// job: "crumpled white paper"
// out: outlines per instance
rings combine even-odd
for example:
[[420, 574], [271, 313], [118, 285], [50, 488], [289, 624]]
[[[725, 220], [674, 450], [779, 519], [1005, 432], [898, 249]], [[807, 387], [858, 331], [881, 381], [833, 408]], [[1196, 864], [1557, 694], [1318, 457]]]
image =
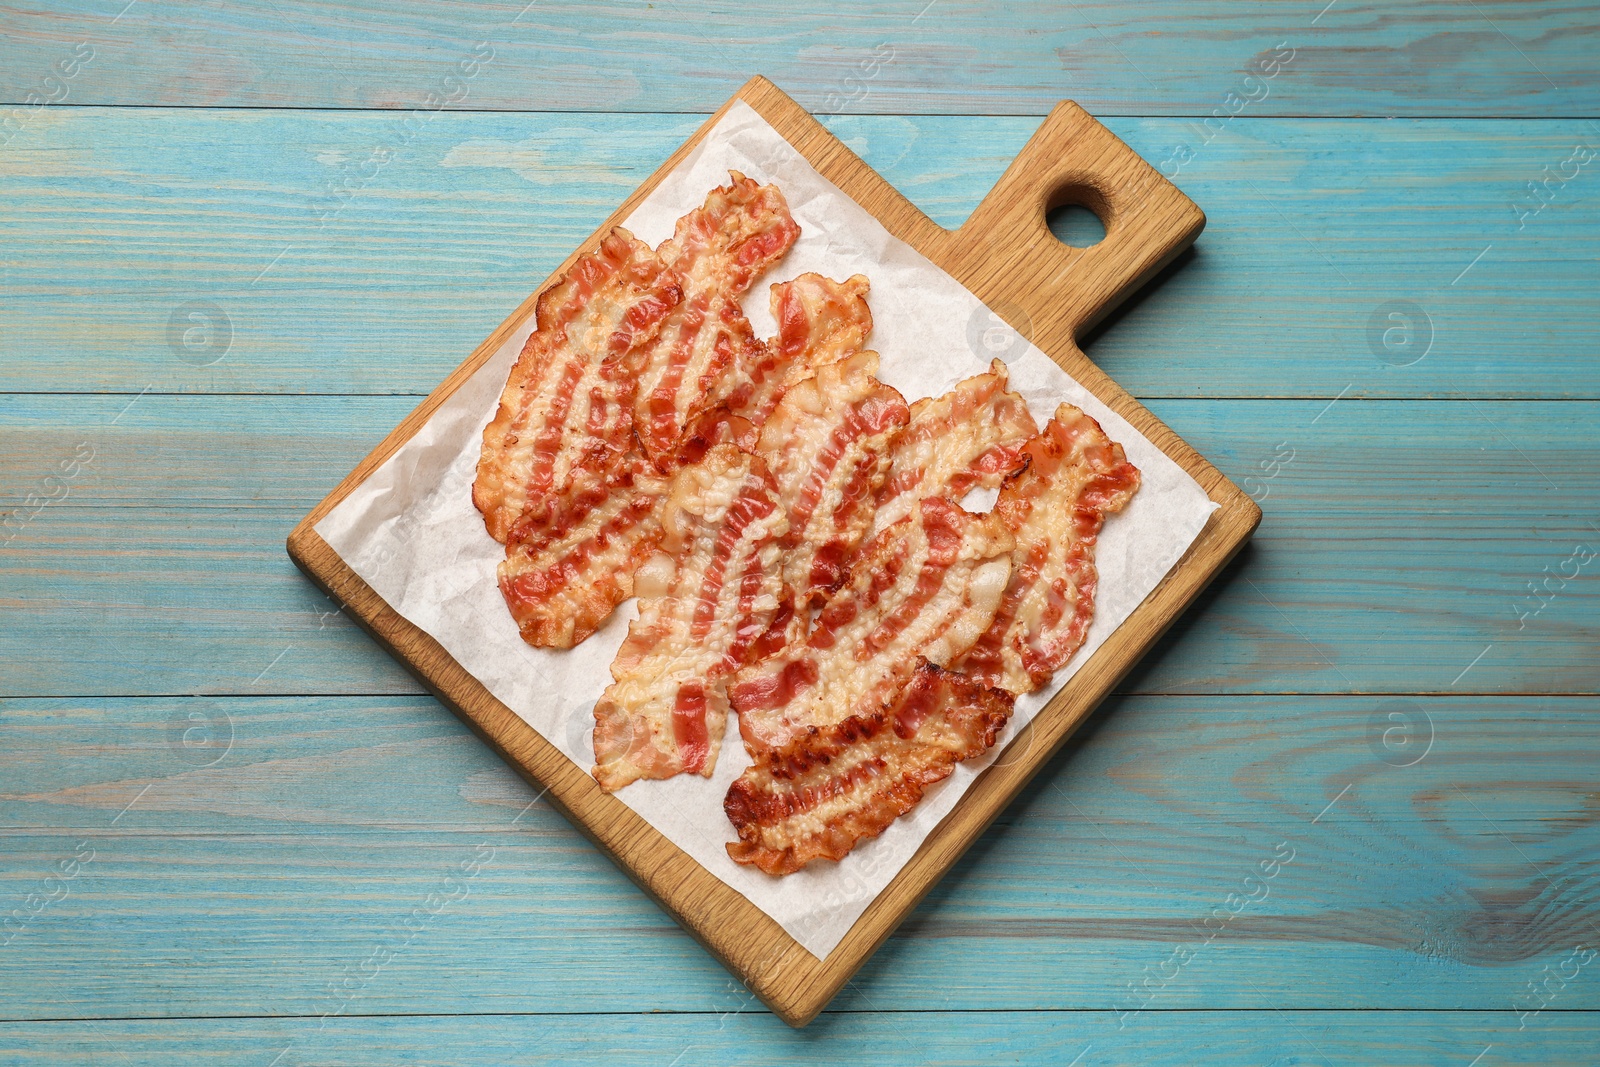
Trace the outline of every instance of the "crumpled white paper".
[[[728, 786], [750, 762], [731, 719], [713, 779], [690, 776], [634, 783], [616, 795], [713, 874], [751, 900], [818, 958], [825, 958], [987, 765], [1003, 755], [1006, 745], [1160, 582], [1201, 531], [1214, 507], [1197, 482], [943, 271], [896, 237], [810, 165], [755, 110], [737, 101], [702, 142], [624, 223], [653, 247], [672, 234], [674, 222], [735, 170], [781, 187], [803, 234], [790, 252], [748, 295], [744, 307], [759, 337], [775, 334], [766, 285], [812, 270], [840, 280], [858, 272], [868, 276], [881, 378], [912, 400], [941, 393], [961, 379], [985, 371], [993, 355], [1007, 359], [1011, 381], [1042, 425], [1064, 399], [1092, 414], [1142, 472], [1142, 487], [1127, 510], [1108, 519], [1096, 550], [1100, 576], [1097, 609], [1085, 646], [1045, 690], [1020, 698], [1007, 731], [989, 755], [963, 763], [907, 816], [836, 864], [821, 861], [781, 879], [732, 863], [723, 847], [736, 836], [721, 807]], [[496, 569], [504, 549], [489, 537], [469, 497], [483, 432], [532, 323], [531, 319], [443, 406], [421, 430], [316, 527], [319, 534], [396, 611], [434, 637], [492, 693], [586, 771], [593, 765], [591, 709], [609, 681], [609, 666], [636, 612], [631, 600], [582, 645], [570, 651], [536, 650], [521, 641], [496, 586]]]

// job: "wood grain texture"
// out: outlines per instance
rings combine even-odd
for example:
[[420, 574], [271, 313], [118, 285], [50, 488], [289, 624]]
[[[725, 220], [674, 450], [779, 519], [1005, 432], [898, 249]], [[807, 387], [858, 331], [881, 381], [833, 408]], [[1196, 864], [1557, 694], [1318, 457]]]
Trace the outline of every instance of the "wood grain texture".
[[[1400, 402], [1153, 400], [1151, 409], [1234, 479], [1264, 497], [1266, 516], [1249, 549], [1120, 688], [1137, 692], [1599, 692], [1596, 562], [1563, 584], [1562, 567], [1578, 543], [1600, 549], [1600, 455], [1590, 430], [1600, 413], [1594, 402]], [[0, 396], [0, 467], [17, 475], [0, 487], [0, 512], [18, 507], [52, 467], [83, 441], [96, 449], [93, 465], [0, 550], [6, 617], [0, 641], [9, 695], [173, 693], [412, 693], [421, 691], [281, 558], [282, 535], [414, 405], [407, 397], [145, 397], [109, 426], [129, 397]], [[74, 638], [92, 640], [101, 653], [88, 663], [78, 656]], [[1526, 586], [1548, 580], [1551, 587], [1535, 599]]]
[[135, 1066], [170, 1063], [176, 1049], [222, 1064], [258, 1065], [278, 1053], [282, 1067], [331, 1062], [357, 1067], [412, 1061], [468, 1067], [487, 1060], [499, 1064], [644, 1064], [736, 1062], [758, 1065], [809, 1062], [820, 1053], [848, 1062], [937, 1066], [1016, 1062], [1070, 1067], [1071, 1061], [1183, 1065], [1228, 1062], [1367, 1067], [1375, 1053], [1389, 1062], [1435, 1067], [1457, 1067], [1492, 1045], [1495, 1064], [1543, 1066], [1589, 1063], [1596, 1019], [1591, 1012], [1544, 1013], [1528, 1031], [1518, 1031], [1516, 1017], [1505, 1012], [1176, 1012], [1155, 1014], [1135, 1028], [1118, 1033], [1106, 1013], [1036, 1013], [998, 1011], [943, 1014], [934, 1028], [926, 1014], [830, 1014], [806, 1032], [787, 1031], [772, 1018], [746, 1012], [696, 1016], [442, 1017], [340, 1019], [321, 1027], [316, 1020], [231, 1019], [29, 1023], [0, 1025], [0, 1053], [43, 1064], [97, 1062], [106, 1059]]
[[[1, 330], [24, 359], [0, 361], [0, 389], [31, 392], [206, 393], [427, 393], [701, 121], [683, 115], [438, 115], [368, 181], [364, 165], [403, 134], [402, 117], [386, 113], [86, 109], [48, 109], [0, 152]], [[1600, 221], [1593, 209], [1594, 163], [1552, 194], [1548, 207], [1519, 222], [1527, 184], [1568, 158], [1575, 144], [1600, 145], [1600, 131], [1581, 121], [1402, 120], [1381, 122], [1254, 118], [1248, 111], [1209, 141], [1195, 120], [1111, 119], [1110, 128], [1205, 206], [1211, 220], [1191, 257], [1096, 333], [1087, 351], [1112, 377], [1139, 397], [1600, 398], [1600, 365], [1576, 339], [1592, 327]], [[1035, 118], [832, 116], [826, 125], [942, 227], [961, 224], [1039, 124]], [[1382, 359], [1368, 337], [1375, 312], [1391, 301], [1414, 301], [1430, 317], [1431, 349]], [[346, 207], [324, 222], [330, 187], [348, 180], [357, 188]], [[1180, 145], [1195, 157], [1179, 168]]]
[[[1033, 774], [1246, 541], [1262, 517], [1258, 506], [1082, 355], [1075, 342], [1081, 332], [1142, 285], [1193, 241], [1205, 222], [1201, 211], [1110, 132], [1071, 102], [1059, 103], [961, 229], [939, 228], [774, 85], [757, 76], [733, 96], [756, 110], [815, 168], [884, 225], [1008, 319], [1025, 322], [1032, 341], [1190, 474], [1217, 506], [1208, 522], [1173, 569], [1037, 715], [1031, 727], [1040, 743], [1017, 763], [995, 763], [975, 782], [823, 960], [811, 955], [755, 905], [710, 874], [578, 768], [455, 662], [433, 638], [394, 612], [315, 532], [315, 525], [424, 425], [434, 409], [468, 380], [534, 310], [535, 292], [288, 536], [288, 550], [297, 565], [520, 772], [546, 789], [549, 797], [627, 873], [787, 1023], [802, 1027], [814, 1017]], [[1046, 228], [1046, 210], [1069, 200], [1091, 205], [1106, 225], [1106, 239], [1086, 249], [1063, 245]], [[696, 145], [721, 112], [674, 153], [551, 277], [559, 276], [597, 237], [622, 220]]]
[[[868, 7], [834, 0], [778, 9], [692, 0], [622, 5], [514, 0], [452, 4], [359, 2], [332, 6], [304, 0], [235, 5], [139, 4], [117, 17], [122, 5], [75, 1], [11, 13], [1, 62], [3, 99], [20, 102], [80, 42], [95, 49], [93, 60], [69, 83], [68, 103], [272, 107], [410, 108], [436, 106], [548, 111], [703, 111], [756, 73], [767, 75], [816, 112], [1044, 114], [1060, 97], [1075, 97], [1096, 113], [1210, 115], [1256, 63], [1286, 41], [1296, 56], [1262, 104], [1271, 114], [1590, 116], [1596, 112], [1595, 23], [1587, 7], [1549, 0], [1426, 0], [1397, 7], [1347, 0], [1334, 6], [1208, 2], [987, 4], [969, 0], [903, 0]], [[459, 83], [445, 83], [474, 54], [492, 57]]]
[[[839, 1010], [1131, 1009], [1126, 985], [1160, 969], [1167, 976], [1149, 1010], [1280, 1008], [1509, 1008], [1528, 982], [1593, 936], [1600, 820], [1587, 773], [1600, 733], [1591, 698], [1124, 698], [1112, 701], [1051, 762], [834, 1003]], [[737, 1010], [751, 999], [557, 815], [435, 702], [417, 697], [0, 701], [10, 769], [0, 808], [9, 861], [0, 885], [7, 912], [84, 841], [94, 856], [61, 899], [17, 932], [0, 959], [0, 1018], [156, 1016], [319, 1015], [329, 992], [466, 858], [485, 856], [482, 868], [376, 975], [364, 974], [345, 1014]], [[1202, 946], [1203, 920], [1240, 891], [1258, 895]], [[1559, 1007], [1600, 1009], [1600, 984], [1583, 979], [1562, 992]], [[1262, 891], [1247, 884], [1265, 858], [1293, 853]], [[1181, 943], [1196, 956], [1176, 973], [1160, 966]]]

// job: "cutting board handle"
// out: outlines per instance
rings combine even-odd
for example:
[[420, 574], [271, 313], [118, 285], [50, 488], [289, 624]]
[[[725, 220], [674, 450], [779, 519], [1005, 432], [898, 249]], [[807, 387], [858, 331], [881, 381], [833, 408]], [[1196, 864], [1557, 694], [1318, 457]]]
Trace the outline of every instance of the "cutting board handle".
[[[1142, 158], [1074, 102], [1061, 101], [965, 223], [951, 234], [953, 273], [1011, 325], [1044, 348], [1075, 346], [1079, 335], [1138, 288], [1194, 241], [1205, 224], [1204, 212]], [[1093, 211], [1103, 222], [1106, 237], [1091, 247], [1079, 248], [1063, 244], [1049, 230], [1045, 216], [1051, 209], [1075, 202]]]

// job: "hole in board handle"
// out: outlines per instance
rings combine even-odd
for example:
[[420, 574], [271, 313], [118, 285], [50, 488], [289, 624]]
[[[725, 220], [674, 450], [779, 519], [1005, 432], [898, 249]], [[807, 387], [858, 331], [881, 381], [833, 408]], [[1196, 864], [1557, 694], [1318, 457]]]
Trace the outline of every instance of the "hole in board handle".
[[1074, 248], [1089, 248], [1103, 240], [1107, 231], [1106, 220], [1110, 215], [1109, 205], [1100, 191], [1090, 186], [1067, 186], [1055, 191], [1049, 199], [1046, 214], [1046, 224], [1052, 235], [1064, 244]]
[[1047, 211], [1046, 222], [1051, 233], [1062, 243], [1075, 248], [1088, 248], [1100, 242], [1105, 236], [1105, 227], [1098, 215], [1085, 206], [1077, 204], [1065, 204]]

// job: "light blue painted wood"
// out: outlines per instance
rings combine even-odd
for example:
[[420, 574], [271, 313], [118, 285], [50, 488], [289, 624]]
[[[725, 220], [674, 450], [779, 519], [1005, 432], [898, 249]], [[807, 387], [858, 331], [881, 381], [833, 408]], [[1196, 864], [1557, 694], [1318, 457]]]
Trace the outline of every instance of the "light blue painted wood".
[[[674, 0], [625, 6], [508, 0], [452, 4], [357, 2], [331, 7], [304, 0], [215, 6], [139, 3], [117, 18], [122, 4], [79, 0], [12, 14], [0, 63], [3, 97], [21, 102], [29, 91], [71, 103], [256, 107], [461, 108], [551, 111], [709, 111], [754, 73], [766, 75], [813, 110], [1041, 114], [1066, 95], [1107, 113], [1208, 115], [1250, 95], [1270, 114], [1595, 115], [1594, 18], [1587, 6], [1551, 2], [1431, 0], [1394, 7], [1348, 0], [1334, 4], [1266, 5], [1236, 2], [1118, 4], [1112, 1], [992, 5], [971, 0], [905, 0], [865, 6], [832, 0], [780, 7]], [[95, 50], [93, 60], [70, 80], [47, 86], [42, 79], [80, 43]], [[1281, 45], [1291, 57], [1265, 96], [1244, 78], [1272, 61]]]
[[[19, 358], [0, 362], [0, 389], [20, 391], [428, 393], [700, 123], [687, 115], [439, 115], [369, 178], [371, 154], [406, 136], [402, 116], [378, 113], [61, 109], [45, 113], [0, 153], [0, 239], [7, 251], [0, 287], [0, 329]], [[1142, 397], [1600, 397], [1600, 365], [1592, 357], [1600, 216], [1592, 209], [1598, 159], [1543, 193], [1550, 203], [1533, 216], [1526, 184], [1562, 167], [1577, 143], [1600, 147], [1600, 132], [1585, 122], [1317, 121], [1243, 116], [1212, 138], [1193, 120], [1117, 119], [1110, 127], [1169, 173], [1210, 215], [1196, 251], [1094, 339], [1088, 352], [1124, 386]], [[1026, 141], [1037, 119], [881, 116], [830, 119], [837, 134], [943, 225], [960, 223]], [[357, 192], [325, 223], [331, 187], [348, 180]], [[1388, 320], [1384, 307], [1401, 300], [1422, 309], [1413, 322]]]
[[[1150, 1013], [1178, 1008], [1526, 1008], [1526, 986], [1594, 937], [1598, 839], [1590, 773], [1600, 732], [1592, 698], [1151, 697], [1114, 699], [1033, 782], [835, 1003], [839, 1010], [1134, 1009], [1128, 986], [1152, 977]], [[329, 991], [378, 946], [405, 941], [397, 957], [353, 986], [346, 1014], [737, 1010], [744, 995], [726, 974], [544, 802], [429, 699], [361, 698], [0, 701], [8, 760], [0, 816], [6, 830], [0, 897], [8, 913], [36, 892], [65, 894], [13, 929], [0, 959], [0, 1017], [315, 1015], [328, 1008]], [[412, 937], [394, 928], [464, 861], [482, 858], [479, 870]], [[1557, 1008], [1600, 1008], [1600, 986], [1589, 973], [1562, 988]], [[63, 858], [88, 856], [62, 892], [44, 882]], [[1205, 943], [1212, 909], [1240, 909]]]
[[7, 625], [0, 633], [0, 655], [7, 663], [6, 684], [12, 693], [90, 694], [105, 693], [417, 693], [419, 685], [303, 577], [283, 552], [283, 542], [301, 515], [283, 510], [178, 510], [46, 508], [0, 552], [0, 573], [5, 574]]
[[1199, 1063], [1316, 1064], [1326, 1067], [1368, 1067], [1375, 1062], [1457, 1067], [1489, 1049], [1481, 1064], [1541, 1066], [1592, 1064], [1597, 1018], [1585, 1013], [1544, 1014], [1536, 1029], [1518, 1031], [1515, 1016], [1483, 1012], [1215, 1012], [1162, 1014], [1119, 1033], [1102, 1013], [951, 1012], [947, 1014], [828, 1014], [799, 1033], [760, 1013], [677, 1016], [441, 1017], [340, 1019], [320, 1028], [317, 1021], [256, 1019], [31, 1023], [0, 1026], [0, 1053], [28, 1063], [116, 1062], [138, 1067], [169, 1064], [180, 1050], [215, 1063], [255, 1067], [280, 1054], [279, 1067], [332, 1063], [354, 1066], [418, 1063], [475, 1067], [480, 1064], [783, 1064], [819, 1062], [906, 1065], [1038, 1064], [1047, 1067], [1086, 1067], [1122, 1063], [1187, 1066]]
[[[1600, 470], [1592, 434], [1596, 404], [1544, 402], [1156, 401], [1152, 409], [1225, 472], [1264, 499], [1264, 523], [1246, 551], [1124, 684], [1138, 692], [1599, 692], [1596, 561], [1573, 550], [1600, 551]], [[66, 499], [11, 521], [19, 532], [0, 552], [8, 620], [0, 638], [7, 695], [183, 693], [418, 692], [418, 688], [298, 574], [281, 549], [288, 531], [411, 406], [410, 398], [144, 397], [111, 425], [128, 398], [12, 397], [0, 401], [0, 462], [17, 473], [8, 504], [15, 509], [80, 442], [96, 449], [92, 467], [65, 485]], [[80, 652], [83, 640], [98, 650], [87, 662]]]

